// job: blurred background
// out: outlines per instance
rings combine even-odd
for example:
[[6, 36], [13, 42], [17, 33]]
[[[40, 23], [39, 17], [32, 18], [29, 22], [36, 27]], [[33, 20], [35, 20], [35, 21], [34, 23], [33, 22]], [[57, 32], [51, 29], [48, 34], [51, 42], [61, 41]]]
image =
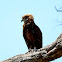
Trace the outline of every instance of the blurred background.
[[[38, 25], [41, 30], [43, 34], [43, 47], [50, 44], [55, 41], [62, 31], [62, 11], [58, 11], [55, 9], [62, 10], [62, 1], [60, 0], [36, 0], [38, 1], [34, 0], [0, 0], [0, 61], [7, 59], [19, 54], [23, 54], [27, 52], [28, 51], [27, 47], [25, 43], [25, 41], [23, 37], [23, 22], [21, 22], [22, 16], [26, 14], [32, 14], [34, 16], [34, 20], [37, 25]], [[50, 62], [60, 62], [62, 61], [62, 57], [57, 59], [53, 61]]]

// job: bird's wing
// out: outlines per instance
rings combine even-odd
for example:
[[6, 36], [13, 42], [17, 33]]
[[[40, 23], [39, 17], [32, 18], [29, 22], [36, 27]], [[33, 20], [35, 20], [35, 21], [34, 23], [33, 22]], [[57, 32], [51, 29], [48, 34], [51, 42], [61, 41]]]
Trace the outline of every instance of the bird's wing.
[[36, 25], [34, 25], [34, 34], [36, 35], [38, 39], [42, 41], [42, 33], [38, 26]]
[[35, 40], [36, 46], [36, 48], [42, 48], [42, 33], [38, 26], [36, 25], [34, 25], [34, 34], [36, 41]]

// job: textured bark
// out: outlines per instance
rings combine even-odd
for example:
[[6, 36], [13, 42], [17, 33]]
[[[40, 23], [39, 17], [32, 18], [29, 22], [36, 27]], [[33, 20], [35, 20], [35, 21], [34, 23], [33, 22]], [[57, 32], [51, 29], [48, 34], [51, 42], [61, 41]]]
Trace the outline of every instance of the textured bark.
[[56, 40], [56, 41], [49, 45], [45, 47], [41, 48], [36, 51], [33, 51], [33, 49], [30, 53], [29, 50], [27, 53], [18, 55], [3, 61], [0, 61], [1, 62], [48, 62], [58, 58], [62, 56], [62, 32], [57, 39]]

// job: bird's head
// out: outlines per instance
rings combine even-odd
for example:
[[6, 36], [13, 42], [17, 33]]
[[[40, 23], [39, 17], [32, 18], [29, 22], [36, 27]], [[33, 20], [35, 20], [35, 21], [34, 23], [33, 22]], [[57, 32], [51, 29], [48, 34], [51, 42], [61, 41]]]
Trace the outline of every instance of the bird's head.
[[23, 20], [25, 25], [29, 25], [33, 22], [34, 22], [33, 18], [34, 19], [32, 15], [31, 14], [27, 14], [23, 16], [22, 17], [21, 23]]

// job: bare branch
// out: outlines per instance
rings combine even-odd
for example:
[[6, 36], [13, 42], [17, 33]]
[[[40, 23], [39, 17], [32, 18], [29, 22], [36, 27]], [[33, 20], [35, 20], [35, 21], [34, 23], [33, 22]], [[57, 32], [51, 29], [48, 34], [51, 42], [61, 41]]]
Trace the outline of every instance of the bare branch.
[[57, 11], [58, 12], [62, 12], [62, 10], [58, 10], [55, 5], [56, 12]]
[[62, 56], [62, 32], [57, 39], [56, 40], [56, 41], [51, 44], [46, 46], [46, 47], [41, 48], [36, 51], [26, 52], [28, 53], [18, 55], [3, 61], [0, 62], [48, 62], [58, 58]]

